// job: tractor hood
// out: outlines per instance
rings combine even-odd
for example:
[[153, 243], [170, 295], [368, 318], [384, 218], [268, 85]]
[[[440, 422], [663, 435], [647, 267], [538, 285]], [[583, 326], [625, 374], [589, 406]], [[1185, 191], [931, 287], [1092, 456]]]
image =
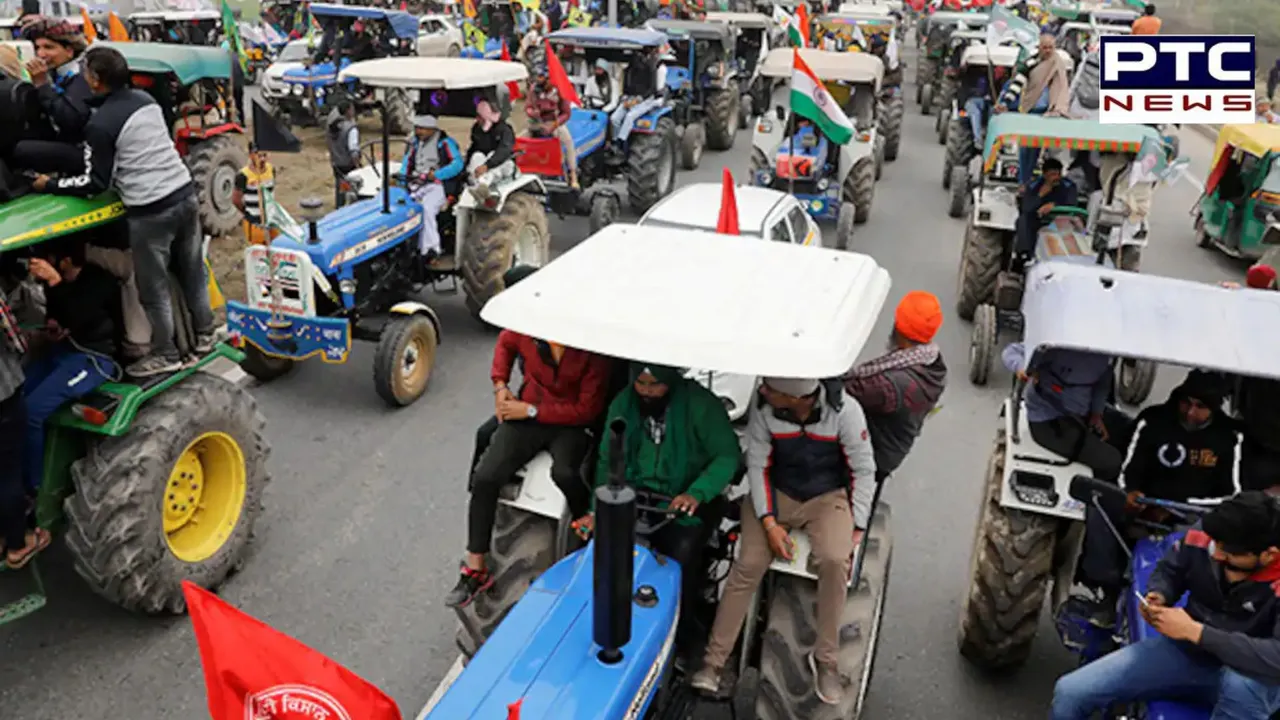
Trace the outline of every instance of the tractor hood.
[[88, 229], [124, 216], [125, 209], [114, 192], [107, 192], [94, 198], [88, 199], [41, 194], [29, 194], [18, 198], [0, 207], [0, 252], [11, 251], [75, 232]]
[[[284, 82], [289, 83], [313, 86], [318, 85], [327, 85], [336, 82], [338, 73], [333, 62], [325, 62], [310, 66], [303, 65], [292, 69], [285, 70], [281, 76]], [[342, 58], [340, 69], [345, 69], [350, 63], [350, 59]]]
[[680, 584], [679, 566], [668, 559], [660, 563], [650, 550], [636, 546], [633, 587], [651, 586], [659, 601], [649, 608], [634, 602], [631, 641], [622, 648], [623, 660], [611, 666], [600, 661], [592, 637], [593, 558], [595, 542], [559, 561], [535, 581], [428, 715], [427, 720], [487, 720], [505, 717], [508, 706], [520, 700], [520, 720], [614, 720], [643, 716], [672, 654]]
[[422, 215], [420, 206], [408, 201], [408, 195], [402, 188], [394, 187], [390, 189], [391, 213], [382, 213], [382, 197], [364, 200], [346, 206], [327, 215], [317, 223], [318, 244], [307, 243], [306, 235], [309, 231], [303, 222], [304, 237], [302, 242], [294, 242], [285, 237], [278, 238], [274, 244], [284, 248], [298, 250], [308, 254], [314, 266], [326, 275], [340, 274], [340, 267], [362, 261], [395, 247], [406, 237], [416, 238], [420, 228]]

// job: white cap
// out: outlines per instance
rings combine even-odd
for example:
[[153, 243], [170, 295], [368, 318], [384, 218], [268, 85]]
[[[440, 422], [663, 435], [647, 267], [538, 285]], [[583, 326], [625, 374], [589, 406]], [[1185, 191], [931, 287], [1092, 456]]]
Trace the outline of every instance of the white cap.
[[413, 122], [415, 128], [433, 129], [437, 129], [439, 126], [437, 118], [433, 115], [416, 115]]

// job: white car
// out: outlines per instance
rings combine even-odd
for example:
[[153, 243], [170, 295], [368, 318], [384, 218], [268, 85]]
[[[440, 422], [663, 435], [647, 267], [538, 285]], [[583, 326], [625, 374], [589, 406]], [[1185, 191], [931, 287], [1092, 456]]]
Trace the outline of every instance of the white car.
[[283, 81], [283, 74], [292, 69], [303, 68], [312, 51], [308, 46], [308, 41], [304, 39], [290, 41], [284, 46], [274, 62], [265, 70], [260, 86], [261, 95], [268, 106], [274, 109], [280, 99], [289, 93], [291, 87]]
[[446, 15], [440, 14], [422, 15], [419, 20], [419, 31], [417, 43], [417, 55], [422, 56], [447, 57], [458, 57], [465, 43], [462, 32], [453, 19]]
[[[736, 186], [735, 191], [738, 208], [740, 235], [802, 245], [823, 246], [821, 230], [796, 199], [791, 195], [768, 188], [752, 186]], [[722, 187], [720, 183], [694, 183], [678, 189], [647, 211], [637, 225], [715, 231], [721, 205]]]

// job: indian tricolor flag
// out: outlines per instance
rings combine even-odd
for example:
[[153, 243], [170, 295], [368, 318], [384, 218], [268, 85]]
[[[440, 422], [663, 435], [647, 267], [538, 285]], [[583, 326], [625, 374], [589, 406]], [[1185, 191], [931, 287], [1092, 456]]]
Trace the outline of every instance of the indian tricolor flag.
[[813, 121], [829, 140], [840, 145], [849, 143], [854, 134], [853, 125], [827, 89], [801, 57], [801, 53], [798, 49], [794, 54], [790, 101], [792, 112]]
[[773, 20], [778, 27], [785, 31], [793, 47], [808, 47], [808, 19], [806, 7], [802, 4], [797, 6], [797, 16], [790, 15], [778, 5], [774, 5]]

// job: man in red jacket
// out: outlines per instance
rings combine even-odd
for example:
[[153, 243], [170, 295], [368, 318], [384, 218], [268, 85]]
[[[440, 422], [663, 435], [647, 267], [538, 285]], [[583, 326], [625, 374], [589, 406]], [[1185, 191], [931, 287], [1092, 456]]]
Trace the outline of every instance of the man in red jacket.
[[[484, 562], [489, 550], [501, 487], [510, 482], [518, 470], [540, 452], [546, 449], [552, 457], [552, 478], [564, 494], [572, 517], [580, 517], [589, 513], [589, 484], [582, 476], [583, 463], [593, 441], [585, 430], [601, 416], [608, 401], [609, 361], [602, 356], [525, 336], [510, 330], [503, 330], [498, 337], [491, 374], [495, 396], [495, 416], [500, 424], [478, 461], [471, 477], [467, 553], [461, 566], [459, 580], [446, 599], [447, 606], [463, 608], [494, 581]], [[507, 386], [517, 357], [521, 361], [523, 381], [517, 394]]]

